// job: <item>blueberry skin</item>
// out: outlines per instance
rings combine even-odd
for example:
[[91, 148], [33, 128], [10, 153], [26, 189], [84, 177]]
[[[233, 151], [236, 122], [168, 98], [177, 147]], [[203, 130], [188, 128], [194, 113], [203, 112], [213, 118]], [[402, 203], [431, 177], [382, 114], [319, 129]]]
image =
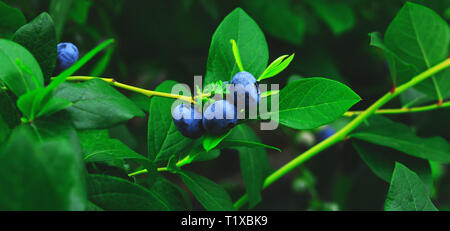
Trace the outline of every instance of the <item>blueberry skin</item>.
[[175, 125], [180, 132], [182, 134], [187, 137], [194, 139], [201, 137], [205, 132], [202, 123], [202, 117], [201, 113], [196, 110], [193, 105], [183, 104], [179, 104], [172, 112], [172, 117]]
[[68, 68], [72, 65], [77, 61], [79, 57], [79, 53], [78, 49], [75, 45], [71, 43], [66, 42], [64, 43], [59, 43], [57, 46], [57, 68], [62, 71]]
[[[234, 90], [235, 102], [235, 106], [237, 97], [241, 97], [244, 96], [245, 98], [245, 104], [250, 106], [249, 102], [256, 102], [256, 104], [258, 104], [260, 99], [260, 89], [256, 79], [255, 78], [251, 73], [245, 71], [241, 71], [234, 75], [231, 81], [231, 84], [233, 84], [235, 88]], [[255, 86], [249, 89], [246, 89], [248, 85], [250, 85]]]
[[[213, 135], [221, 135], [227, 132], [237, 124], [238, 120], [237, 118], [236, 107], [228, 101], [224, 100], [218, 100], [213, 103], [207, 107], [203, 114], [203, 126], [206, 130], [208, 132]], [[217, 110], [222, 110], [222, 115], [216, 115], [216, 111], [221, 112]]]
[[325, 128], [321, 130], [317, 133], [317, 137], [319, 142], [324, 140], [330, 137], [336, 133], [336, 131], [332, 128], [328, 126], [325, 127]]

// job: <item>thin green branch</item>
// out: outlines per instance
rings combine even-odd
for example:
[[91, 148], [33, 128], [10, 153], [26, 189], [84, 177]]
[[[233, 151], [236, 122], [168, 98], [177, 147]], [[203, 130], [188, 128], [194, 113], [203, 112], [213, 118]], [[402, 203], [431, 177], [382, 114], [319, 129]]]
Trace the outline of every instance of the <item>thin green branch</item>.
[[[370, 116], [376, 112], [379, 108], [404, 91], [428, 78], [436, 73], [450, 67], [450, 58], [447, 58], [446, 60], [434, 66], [414, 77], [408, 82], [398, 87], [394, 93], [388, 92], [344, 127], [332, 136], [324, 140], [286, 164], [268, 176], [264, 181], [263, 188], [266, 188], [285, 175], [300, 165], [324, 150], [338, 142], [344, 140], [347, 135], [356, 128]], [[236, 201], [234, 205], [237, 209], [241, 208], [248, 200], [247, 194], [244, 194], [241, 198]]]
[[[196, 155], [188, 155], [181, 160], [176, 163], [176, 166], [179, 168], [185, 165], [190, 163], [196, 158], [198, 154]], [[129, 177], [141, 174], [144, 174], [148, 172], [147, 168], [142, 170], [139, 170], [128, 174]], [[156, 170], [160, 172], [167, 171], [168, 171], [172, 170], [167, 167], [161, 167]]]
[[72, 76], [67, 78], [67, 81], [85, 81], [95, 79], [100, 79], [116, 87], [131, 91], [145, 95], [149, 97], [156, 96], [178, 99], [193, 103], [194, 102], [192, 98], [193, 97], [186, 96], [167, 93], [155, 91], [148, 90], [121, 83], [116, 81], [112, 78], [102, 78], [98, 77], [82, 76]]
[[[382, 109], [376, 110], [374, 114], [399, 114], [412, 113], [429, 111], [443, 108], [450, 107], [450, 101], [440, 104], [438, 103], [430, 105], [414, 107], [409, 108], [409, 107], [400, 108], [396, 109]], [[365, 111], [348, 111], [343, 115], [349, 117], [363, 113]]]

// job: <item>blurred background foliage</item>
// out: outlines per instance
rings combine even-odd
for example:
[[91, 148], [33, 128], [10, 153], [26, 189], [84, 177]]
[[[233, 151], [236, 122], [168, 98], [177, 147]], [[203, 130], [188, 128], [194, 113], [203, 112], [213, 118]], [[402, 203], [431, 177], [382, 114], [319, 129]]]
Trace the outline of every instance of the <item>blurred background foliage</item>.
[[[7, 4], [20, 9], [29, 21], [45, 10], [53, 17], [60, 42], [73, 42], [79, 47], [81, 55], [107, 38], [115, 38], [117, 43], [80, 70], [79, 74], [114, 78], [119, 81], [152, 90], [164, 80], [170, 79], [192, 85], [193, 75], [204, 75], [211, 37], [221, 20], [236, 7], [241, 7], [254, 19], [264, 32], [269, 45], [270, 61], [284, 54], [296, 53], [295, 58], [287, 70], [268, 81], [283, 86], [289, 81], [304, 77], [325, 77], [340, 81], [349, 86], [364, 99], [352, 109], [364, 109], [392, 87], [388, 69], [381, 50], [370, 46], [368, 33], [378, 31], [384, 34], [387, 27], [406, 0], [252, 0], [230, 1], [208, 0], [129, 1], [121, 0], [4, 0]], [[263, 201], [254, 209], [265, 210], [382, 210], [389, 185], [373, 174], [354, 149], [350, 142], [343, 142], [325, 151], [263, 192]], [[279, 153], [268, 150], [272, 168], [277, 168], [304, 151], [314, 142], [314, 131], [297, 131], [284, 127], [274, 131], [257, 131], [264, 143], [281, 148], [283, 152]], [[241, 183], [237, 152], [226, 149], [218, 159], [208, 162], [193, 164], [187, 167], [225, 186], [235, 200], [245, 190]], [[450, 110], [444, 110], [407, 115], [389, 116], [395, 120], [408, 124], [421, 136], [439, 135], [449, 140], [448, 126], [442, 126], [441, 122], [448, 122]], [[146, 118], [137, 118], [126, 124], [110, 129], [110, 134], [141, 153], [146, 154]], [[450, 176], [446, 167], [436, 163], [431, 163], [433, 179], [432, 198], [438, 208], [443, 210], [450, 209]], [[448, 22], [450, 18], [450, 5], [448, 0], [412, 0], [414, 2], [431, 8]], [[94, 166], [90, 171], [101, 171], [109, 174], [126, 177], [122, 163], [110, 163], [110, 166]], [[124, 92], [144, 109], [148, 112], [148, 98]], [[348, 119], [342, 118], [329, 126], [339, 129]], [[400, 107], [402, 102], [397, 98], [386, 107]], [[386, 148], [383, 152], [395, 152]], [[194, 204], [194, 208], [200, 208], [199, 204]]]

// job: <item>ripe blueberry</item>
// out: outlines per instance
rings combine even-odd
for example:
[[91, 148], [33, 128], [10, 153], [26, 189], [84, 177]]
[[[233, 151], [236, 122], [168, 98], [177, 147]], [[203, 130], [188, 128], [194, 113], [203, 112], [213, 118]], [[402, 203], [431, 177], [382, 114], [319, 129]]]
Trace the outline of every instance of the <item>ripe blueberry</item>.
[[317, 134], [317, 137], [319, 142], [324, 140], [330, 137], [336, 133], [336, 132], [332, 127], [326, 126], [324, 128], [320, 130]]
[[207, 107], [203, 114], [203, 127], [211, 134], [216, 135], [220, 135], [225, 133], [235, 126], [238, 120], [235, 106], [229, 102], [225, 100], [218, 100], [213, 103]]
[[202, 117], [201, 113], [196, 110], [192, 105], [184, 104], [180, 104], [172, 111], [172, 115], [174, 123], [177, 128], [184, 136], [195, 139], [200, 137], [204, 134], [204, 130], [202, 124]]
[[57, 46], [57, 69], [61, 71], [67, 69], [77, 61], [79, 57], [79, 53], [78, 49], [74, 44], [70, 43], [59, 43]]
[[234, 93], [234, 102], [236, 106], [237, 100], [239, 98], [244, 98], [245, 96], [245, 105], [249, 106], [250, 104], [255, 105], [259, 103], [260, 97], [260, 91], [259, 86], [256, 79], [255, 78], [252, 74], [248, 72], [243, 71], [234, 75], [231, 81], [232, 86], [233, 85], [234, 89], [232, 90]]

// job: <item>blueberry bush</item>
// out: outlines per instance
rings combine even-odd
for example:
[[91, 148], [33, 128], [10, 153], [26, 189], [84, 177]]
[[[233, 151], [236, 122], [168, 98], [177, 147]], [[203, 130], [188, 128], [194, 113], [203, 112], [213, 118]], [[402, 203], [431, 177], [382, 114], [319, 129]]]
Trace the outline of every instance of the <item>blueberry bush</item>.
[[[444, 0], [418, 1], [251, 0], [233, 1], [190, 0], [166, 1], [82, 0], [52, 1], [0, 0], [0, 210], [165, 210], [393, 210], [414, 211], [450, 209], [449, 139], [450, 97], [450, 60], [448, 56], [450, 40], [450, 3]], [[264, 130], [263, 124], [275, 126]], [[194, 76], [203, 75], [199, 82]]]

